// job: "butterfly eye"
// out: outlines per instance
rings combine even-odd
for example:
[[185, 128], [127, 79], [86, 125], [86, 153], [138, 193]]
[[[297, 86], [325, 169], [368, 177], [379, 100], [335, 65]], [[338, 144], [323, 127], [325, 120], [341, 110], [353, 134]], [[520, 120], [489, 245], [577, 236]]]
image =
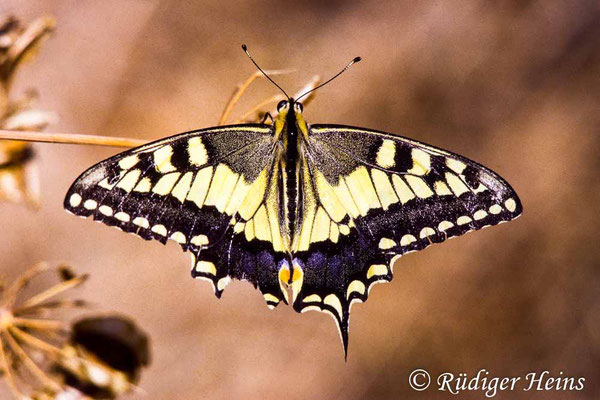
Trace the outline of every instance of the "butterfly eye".
[[287, 107], [288, 103], [288, 101], [287, 100], [283, 100], [279, 102], [277, 106], [277, 111], [280, 112], [281, 112], [281, 110]]
[[294, 106], [297, 111], [302, 112], [303, 112], [303, 105], [300, 103], [295, 103]]

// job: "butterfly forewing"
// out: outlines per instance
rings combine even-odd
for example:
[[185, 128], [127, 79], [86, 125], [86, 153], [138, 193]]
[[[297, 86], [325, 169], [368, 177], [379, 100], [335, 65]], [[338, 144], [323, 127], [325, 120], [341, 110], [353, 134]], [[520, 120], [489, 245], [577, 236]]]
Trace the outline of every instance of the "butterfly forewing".
[[521, 205], [513, 189], [500, 177], [490, 170], [468, 159], [422, 143], [385, 133], [342, 126], [312, 125], [305, 150], [307, 169], [311, 179], [304, 180], [302, 189], [306, 197], [315, 200], [305, 204], [307, 217], [303, 221], [295, 261], [303, 268], [304, 278], [302, 288], [295, 297], [294, 306], [297, 311], [317, 309], [331, 313], [339, 324], [343, 340], [346, 346], [349, 309], [352, 301], [366, 301], [371, 284], [391, 280], [393, 263], [397, 257], [407, 252], [420, 250], [430, 245], [467, 232], [514, 219], [521, 213]]
[[164, 243], [170, 238], [193, 253], [193, 276], [209, 279], [215, 285], [215, 292], [219, 296], [230, 277], [249, 280], [271, 294], [271, 304], [282, 298], [276, 273], [270, 274], [280, 256], [272, 243], [278, 239], [275, 234], [263, 237], [261, 228], [250, 238], [248, 229], [239, 228], [249, 220], [263, 222], [261, 208], [269, 194], [273, 164], [272, 128], [265, 125], [243, 125], [208, 129], [181, 134], [155, 142], [121, 153], [90, 168], [73, 183], [65, 199], [65, 209], [81, 216], [90, 216], [104, 223], [138, 235], [147, 240], [154, 239]]

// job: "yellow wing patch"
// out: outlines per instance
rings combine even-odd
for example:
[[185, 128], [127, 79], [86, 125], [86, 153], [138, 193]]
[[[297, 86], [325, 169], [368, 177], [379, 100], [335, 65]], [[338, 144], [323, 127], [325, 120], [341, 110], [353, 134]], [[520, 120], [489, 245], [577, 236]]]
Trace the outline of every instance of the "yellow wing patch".
[[[303, 162], [302, 171], [303, 177], [302, 181], [304, 186], [300, 189], [303, 193], [303, 218], [299, 231], [292, 240], [292, 247], [295, 252], [308, 250], [311, 244], [325, 241], [338, 242], [340, 235], [348, 235], [353, 224], [351, 217], [358, 214], [358, 210], [346, 185], [343, 178], [340, 178], [340, 184], [336, 187], [330, 185], [320, 171], [314, 171], [314, 179], [311, 179], [310, 171], [307, 164]], [[347, 204], [344, 202], [353, 202]]]
[[176, 168], [172, 165], [171, 160], [173, 153], [173, 149], [171, 145], [166, 145], [154, 151], [153, 154], [155, 167], [158, 172], [165, 173], [176, 171]]
[[[281, 232], [278, 209], [279, 210], [278, 194], [279, 192], [277, 173], [273, 171], [269, 168], [265, 168], [259, 175], [252, 185], [244, 184], [234, 190], [226, 210], [233, 209], [237, 209], [238, 220], [234, 221], [234, 231], [243, 229], [246, 240], [249, 242], [256, 239], [271, 242], [275, 251], [280, 252], [286, 251], [288, 246]], [[239, 207], [234, 206], [233, 204], [239, 204]]]

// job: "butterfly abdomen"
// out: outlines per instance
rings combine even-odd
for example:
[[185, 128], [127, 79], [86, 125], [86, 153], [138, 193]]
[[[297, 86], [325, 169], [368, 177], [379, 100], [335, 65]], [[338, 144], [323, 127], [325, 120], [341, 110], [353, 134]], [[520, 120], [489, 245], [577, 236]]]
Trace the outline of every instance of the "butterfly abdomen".
[[283, 177], [284, 209], [284, 219], [283, 224], [285, 225], [282, 230], [287, 234], [288, 240], [294, 236], [299, 218], [299, 181], [298, 177], [299, 173], [299, 142], [294, 113], [291, 112], [286, 115], [286, 122], [285, 129], [282, 135], [284, 153], [282, 159], [281, 168]]

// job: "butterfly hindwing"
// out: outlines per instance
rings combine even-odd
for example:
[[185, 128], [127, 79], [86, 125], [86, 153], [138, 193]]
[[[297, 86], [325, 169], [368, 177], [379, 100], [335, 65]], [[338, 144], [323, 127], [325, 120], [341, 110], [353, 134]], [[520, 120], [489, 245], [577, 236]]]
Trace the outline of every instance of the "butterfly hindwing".
[[184, 250], [193, 253], [192, 275], [211, 280], [219, 297], [230, 277], [248, 280], [262, 289], [268, 287], [274, 298], [283, 299], [282, 294], [271, 288], [278, 287], [277, 273], [271, 274], [263, 271], [275, 270], [277, 254], [272, 245], [272, 236], [266, 241], [248, 237], [243, 230], [239, 230], [239, 221], [252, 220], [268, 195], [273, 156], [272, 128], [265, 125], [240, 125], [194, 131], [163, 139], [116, 155], [90, 168], [75, 181], [67, 193], [64, 205], [67, 210], [81, 216], [93, 216], [94, 219], [137, 235], [147, 240], [154, 239], [164, 243], [169, 239], [178, 242]]
[[392, 280], [392, 267], [396, 259], [407, 252], [420, 250], [430, 245], [467, 232], [514, 219], [521, 213], [521, 205], [513, 189], [500, 177], [490, 170], [468, 159], [431, 146], [401, 137], [379, 132], [348, 127], [327, 125], [313, 125], [309, 132], [308, 144], [306, 148], [306, 167], [312, 180], [303, 182], [302, 192], [311, 200], [305, 204], [306, 209], [294, 262], [302, 268], [304, 276], [302, 288], [295, 296], [294, 306], [297, 311], [316, 309], [331, 313], [337, 322], [346, 347], [349, 311], [352, 301], [366, 301], [372, 283]]
[[230, 278], [250, 281], [261, 291], [269, 308], [273, 308], [282, 300], [287, 304], [287, 292], [281, 287], [279, 274], [281, 269], [289, 269], [279, 223], [279, 186], [278, 173], [272, 163], [263, 170], [252, 184], [230, 224], [231, 228], [218, 243], [211, 247], [201, 250], [194, 262], [192, 273], [194, 277], [205, 278], [213, 281], [218, 297]]

